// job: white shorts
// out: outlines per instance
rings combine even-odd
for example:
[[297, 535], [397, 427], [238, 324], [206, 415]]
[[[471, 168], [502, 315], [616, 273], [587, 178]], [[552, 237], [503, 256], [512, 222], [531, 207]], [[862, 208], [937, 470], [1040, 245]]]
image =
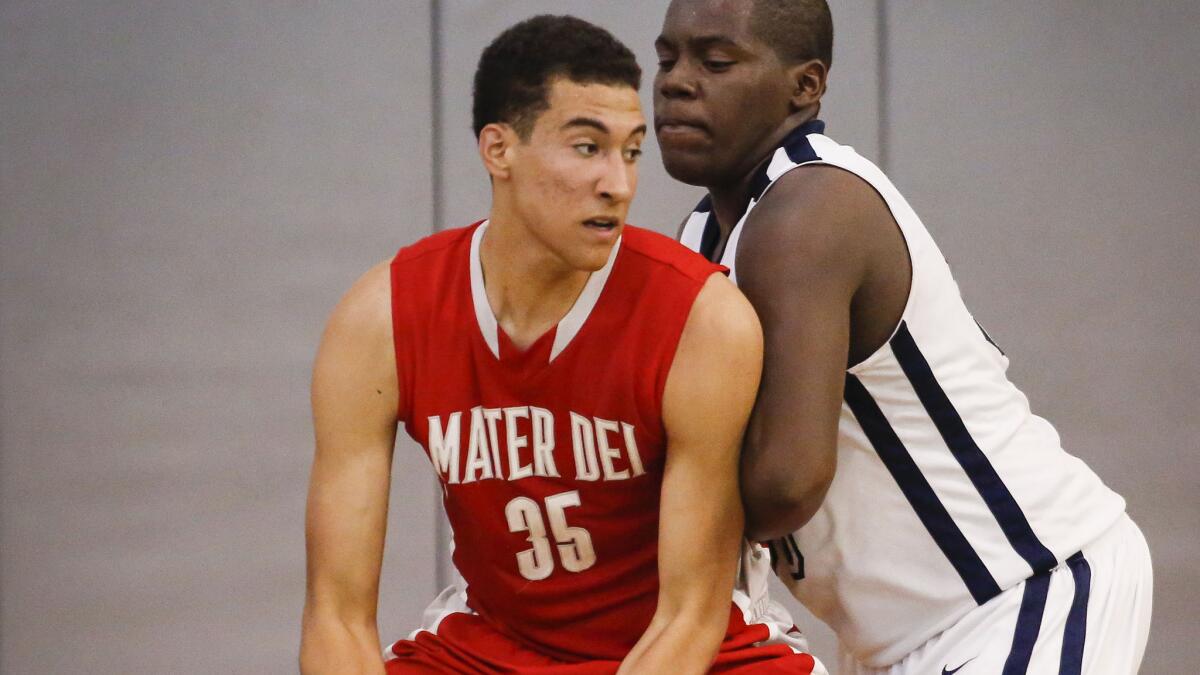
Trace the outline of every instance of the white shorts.
[[874, 669], [857, 664], [846, 652], [841, 655], [839, 675], [990, 675], [1049, 674], [1130, 675], [1137, 672], [1145, 650], [1151, 616], [1152, 574], [1149, 550], [1140, 529], [1125, 515], [1105, 534], [1050, 572], [1037, 575], [1007, 590], [965, 615], [962, 619], [890, 667]]

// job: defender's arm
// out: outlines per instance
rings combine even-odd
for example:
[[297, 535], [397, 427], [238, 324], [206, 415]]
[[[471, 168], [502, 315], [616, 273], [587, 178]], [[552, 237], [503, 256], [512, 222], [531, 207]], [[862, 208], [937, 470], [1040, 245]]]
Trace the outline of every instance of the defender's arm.
[[662, 406], [667, 436], [667, 458], [661, 495], [658, 554], [660, 588], [656, 612], [648, 629], [622, 664], [620, 673], [703, 673], [708, 669], [726, 632], [743, 526], [743, 515], [738, 489], [738, 459], [741, 439], [758, 383], [761, 361], [761, 335], [756, 317], [748, 302], [723, 275], [710, 276], [693, 306], [682, 335], [666, 383]]
[[327, 325], [314, 366], [312, 400], [316, 445], [306, 512], [307, 591], [303, 617], [300, 663], [303, 674], [343, 672], [384, 673], [376, 622], [379, 577], [385, 535], [391, 459], [395, 435], [398, 396], [391, 328], [389, 268], [386, 262], [370, 270], [342, 299]]
[[869, 219], [887, 218], [888, 227], [895, 227], [879, 197], [864, 181], [839, 169], [823, 166], [794, 169], [771, 188], [748, 218], [735, 261], [739, 285], [759, 315], [764, 333], [764, 365], [762, 382], [748, 428], [741, 463], [741, 482], [749, 538], [763, 542], [797, 530], [817, 512], [836, 470], [836, 440], [850, 346], [852, 304], [866, 277], [873, 249], [878, 247], [871, 238], [874, 228], [863, 224]]

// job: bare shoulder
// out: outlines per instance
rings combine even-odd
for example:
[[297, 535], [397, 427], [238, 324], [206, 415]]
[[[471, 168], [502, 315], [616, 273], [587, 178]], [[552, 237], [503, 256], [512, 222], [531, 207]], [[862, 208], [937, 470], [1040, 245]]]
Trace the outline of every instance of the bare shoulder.
[[890, 212], [882, 198], [868, 182], [856, 174], [838, 167], [827, 165], [809, 165], [796, 168], [781, 176], [763, 197], [751, 217], [757, 216], [762, 219], [772, 219], [786, 213], [803, 218], [806, 222], [811, 219], [835, 223], [860, 220], [865, 216], [884, 216], [890, 219]]
[[894, 221], [886, 204], [873, 187], [857, 175], [839, 168], [825, 165], [814, 165], [796, 168], [780, 178], [763, 197], [750, 216], [739, 246], [739, 263], [745, 254], [749, 259], [785, 256], [794, 259], [798, 255], [808, 262], [825, 262], [843, 264], [870, 245], [880, 228], [895, 228]]
[[390, 339], [391, 331], [391, 294], [390, 261], [384, 261], [372, 267], [356, 281], [341, 299], [331, 315], [326, 330], [326, 339], [335, 334], [344, 334], [348, 337], [352, 335], [363, 339], [378, 338], [382, 332]]
[[684, 338], [703, 342], [724, 354], [732, 350], [760, 351], [762, 342], [761, 328], [758, 317], [750, 303], [738, 288], [724, 274], [712, 274], [705, 282], [693, 305], [685, 327]]
[[396, 383], [391, 310], [390, 264], [385, 262], [372, 267], [347, 291], [331, 314], [325, 328], [314, 367], [313, 380], [314, 395], [322, 392], [330, 394], [335, 401], [352, 401], [362, 392], [388, 392], [394, 398]]
[[822, 286], [856, 287], [865, 277], [872, 262], [877, 256], [882, 234], [896, 231], [895, 221], [882, 197], [862, 178], [837, 167], [816, 165], [797, 168], [782, 176], [763, 197], [748, 218], [737, 252], [738, 282], [755, 301], [764, 294], [811, 283]]

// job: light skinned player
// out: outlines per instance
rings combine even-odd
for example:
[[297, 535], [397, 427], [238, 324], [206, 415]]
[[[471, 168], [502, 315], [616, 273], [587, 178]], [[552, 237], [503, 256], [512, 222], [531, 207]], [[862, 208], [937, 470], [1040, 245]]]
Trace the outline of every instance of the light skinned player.
[[[754, 312], [717, 266], [665, 237], [625, 225], [646, 126], [637, 95], [640, 72], [630, 52], [606, 32], [576, 18], [542, 16], [511, 27], [484, 51], [475, 79], [474, 110], [479, 156], [492, 184], [488, 218], [417, 241], [364, 275], [333, 312], [319, 351], [312, 381], [316, 447], [307, 512], [308, 582], [301, 652], [302, 672], [703, 673], [824, 673], [800, 648], [802, 641], [763, 597], [769, 556], [743, 543], [737, 470], [741, 437], [759, 380], [761, 337]], [[424, 448], [439, 479], [455, 542], [453, 561], [463, 583], [446, 590], [426, 612], [427, 623], [382, 651], [375, 623], [392, 451], [398, 422]]]

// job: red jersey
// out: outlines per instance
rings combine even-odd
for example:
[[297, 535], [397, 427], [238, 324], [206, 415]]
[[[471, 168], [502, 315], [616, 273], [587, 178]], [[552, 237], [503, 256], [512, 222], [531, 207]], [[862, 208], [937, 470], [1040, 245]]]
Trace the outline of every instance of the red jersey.
[[[486, 224], [438, 233], [400, 251], [391, 264], [393, 319], [400, 397], [399, 417], [412, 437], [424, 447], [440, 479], [455, 542], [453, 561], [466, 582], [469, 607], [499, 630], [547, 655], [567, 661], [623, 658], [641, 636], [655, 611], [658, 591], [657, 548], [660, 492], [667, 449], [661, 407], [664, 386], [691, 306], [708, 277], [722, 269], [662, 235], [627, 226], [603, 269], [592, 274], [575, 304], [558, 325], [523, 352], [515, 348], [494, 320], [484, 289], [478, 249]], [[731, 611], [731, 630], [744, 629], [741, 611]]]

